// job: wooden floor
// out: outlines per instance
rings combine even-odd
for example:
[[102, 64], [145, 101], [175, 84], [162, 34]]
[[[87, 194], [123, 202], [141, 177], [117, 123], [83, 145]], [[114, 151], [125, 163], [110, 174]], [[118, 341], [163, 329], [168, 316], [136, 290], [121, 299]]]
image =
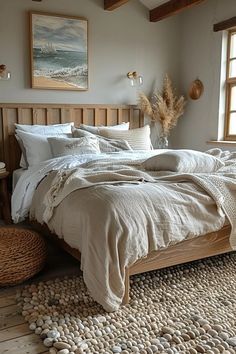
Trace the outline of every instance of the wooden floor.
[[[48, 353], [47, 348], [42, 343], [41, 339], [30, 330], [28, 325], [20, 314], [20, 310], [16, 304], [15, 297], [17, 292], [24, 284], [23, 285], [7, 288], [0, 288], [0, 354], [31, 354]], [[54, 278], [58, 276], [80, 274], [79, 263], [66, 253], [54, 245], [50, 244], [49, 249], [48, 260], [44, 270], [32, 279], [34, 281], [39, 281]]]
[[43, 344], [39, 336], [30, 331], [28, 325], [20, 314], [19, 309], [15, 302], [16, 288], [1, 290], [0, 293], [0, 354], [6, 353], [11, 354], [15, 353], [20, 354], [25, 354], [29, 353], [31, 354], [48, 353], [48, 351]]

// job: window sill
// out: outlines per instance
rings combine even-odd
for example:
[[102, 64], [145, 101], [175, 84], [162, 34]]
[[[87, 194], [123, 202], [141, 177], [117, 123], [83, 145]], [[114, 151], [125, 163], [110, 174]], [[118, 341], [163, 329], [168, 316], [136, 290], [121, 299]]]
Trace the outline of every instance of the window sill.
[[236, 146], [236, 141], [228, 141], [218, 140], [220, 141], [214, 140], [210, 140], [212, 141], [207, 141], [207, 144], [216, 145], [225, 145], [232, 146]]

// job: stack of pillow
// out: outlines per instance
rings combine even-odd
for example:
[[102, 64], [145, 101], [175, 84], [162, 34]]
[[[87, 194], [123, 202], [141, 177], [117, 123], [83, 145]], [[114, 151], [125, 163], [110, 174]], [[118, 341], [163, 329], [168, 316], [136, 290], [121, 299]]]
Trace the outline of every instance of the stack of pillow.
[[42, 161], [48, 160], [54, 157], [69, 155], [91, 154], [114, 152], [124, 150], [149, 150], [152, 148], [150, 138], [150, 126], [145, 126], [137, 129], [129, 130], [129, 123], [123, 123], [118, 125], [106, 127], [97, 127], [81, 124], [79, 128], [74, 128], [74, 122], [69, 123], [52, 125], [27, 125], [15, 124], [15, 128], [16, 138], [22, 151], [20, 166], [24, 168], [35, 165]]

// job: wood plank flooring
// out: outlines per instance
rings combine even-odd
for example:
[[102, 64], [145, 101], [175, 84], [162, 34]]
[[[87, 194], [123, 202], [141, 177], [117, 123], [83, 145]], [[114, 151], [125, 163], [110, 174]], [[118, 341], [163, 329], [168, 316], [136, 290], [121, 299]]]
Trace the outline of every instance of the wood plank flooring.
[[[21, 285], [7, 288], [0, 288], [0, 354], [42, 354], [40, 353], [48, 354], [48, 349], [42, 344], [42, 340], [30, 330], [28, 325], [20, 313], [20, 309], [17, 305], [15, 300], [16, 294], [24, 284]], [[49, 244], [48, 260], [44, 270], [27, 283], [34, 281], [38, 281], [55, 278], [59, 276], [68, 275], [81, 274], [79, 263], [70, 256], [53, 244]]]
[[14, 287], [6, 292], [0, 292], [0, 354], [11, 354], [15, 353], [20, 354], [33, 354], [48, 353], [48, 351], [43, 344], [39, 336], [30, 331], [28, 325], [20, 313], [20, 309], [17, 305], [15, 299], [16, 293], [18, 289]]

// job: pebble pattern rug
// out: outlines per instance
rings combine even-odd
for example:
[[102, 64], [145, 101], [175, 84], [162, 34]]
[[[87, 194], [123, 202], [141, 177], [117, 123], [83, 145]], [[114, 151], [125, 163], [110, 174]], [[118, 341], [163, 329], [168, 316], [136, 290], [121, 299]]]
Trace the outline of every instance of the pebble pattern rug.
[[30, 329], [40, 336], [51, 354], [74, 354], [88, 353], [92, 354], [109, 353], [141, 353], [145, 354], [160, 353], [174, 354], [179, 353], [193, 354], [202, 353], [212, 354], [222, 353], [227, 354], [236, 353], [236, 252], [225, 255], [211, 258], [205, 260], [147, 273], [131, 278], [130, 304], [122, 307], [116, 313], [106, 313], [89, 295], [84, 284], [82, 277], [78, 277], [59, 279], [26, 286], [17, 298], [23, 309], [23, 314], [29, 323]]

